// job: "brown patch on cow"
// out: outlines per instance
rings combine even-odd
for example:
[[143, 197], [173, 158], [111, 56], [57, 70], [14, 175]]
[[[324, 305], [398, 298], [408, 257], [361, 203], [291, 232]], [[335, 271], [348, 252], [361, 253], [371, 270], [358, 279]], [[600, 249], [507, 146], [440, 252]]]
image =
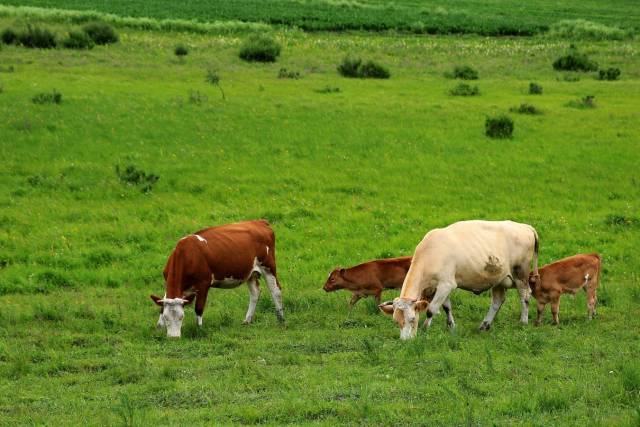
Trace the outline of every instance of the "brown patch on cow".
[[496, 256], [490, 255], [485, 265], [484, 270], [492, 275], [501, 271], [501, 268], [500, 261]]

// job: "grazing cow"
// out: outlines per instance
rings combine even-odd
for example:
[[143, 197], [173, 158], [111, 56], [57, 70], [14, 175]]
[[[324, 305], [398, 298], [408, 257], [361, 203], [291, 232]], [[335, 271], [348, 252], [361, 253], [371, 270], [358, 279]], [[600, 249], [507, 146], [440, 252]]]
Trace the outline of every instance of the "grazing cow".
[[586, 290], [589, 319], [594, 317], [597, 298], [597, 289], [599, 282], [601, 259], [598, 253], [574, 255], [544, 266], [539, 269], [539, 276], [535, 277], [531, 274], [529, 280], [532, 294], [537, 301], [537, 312], [536, 325], [540, 325], [545, 306], [550, 302], [554, 325], [559, 323], [559, 302], [561, 294], [568, 293], [574, 295], [581, 288]]
[[330, 274], [323, 288], [327, 292], [345, 289], [353, 293], [350, 303], [350, 307], [353, 307], [360, 299], [371, 295], [375, 297], [377, 304], [380, 304], [381, 293], [385, 289], [400, 289], [411, 263], [412, 256], [375, 260], [367, 262], [348, 268], [336, 268]]
[[258, 277], [263, 276], [271, 293], [275, 306], [277, 316], [280, 321], [284, 321], [280, 285], [277, 278], [275, 255], [275, 235], [267, 220], [258, 220], [225, 225], [204, 229], [180, 239], [168, 260], [164, 270], [166, 285], [166, 291], [163, 299], [151, 294], [152, 301], [162, 307], [158, 327], [166, 326], [168, 337], [180, 337], [182, 320], [184, 316], [184, 306], [188, 304], [195, 298], [195, 309], [198, 327], [202, 325], [202, 316], [205, 306], [209, 288], [232, 289], [246, 282], [249, 288], [250, 300], [244, 323], [252, 322], [259, 296]]
[[[400, 296], [391, 302], [382, 303], [379, 307], [385, 314], [392, 315], [401, 328], [401, 340], [415, 337], [417, 330], [419, 312], [427, 310], [427, 317], [437, 314], [441, 306], [449, 303], [449, 296], [454, 289], [459, 288], [477, 293], [492, 289], [492, 304], [479, 329], [488, 330], [505, 298], [506, 289], [514, 287], [518, 289], [521, 300], [521, 322], [526, 324], [528, 320], [528, 305], [530, 290], [527, 281], [531, 263], [533, 258], [534, 275], [537, 277], [538, 237], [534, 228], [529, 225], [508, 221], [485, 221], [475, 220], [458, 222], [441, 229], [435, 229], [428, 232], [416, 248], [411, 266], [404, 281]], [[430, 302], [418, 299], [422, 295], [433, 296]]]

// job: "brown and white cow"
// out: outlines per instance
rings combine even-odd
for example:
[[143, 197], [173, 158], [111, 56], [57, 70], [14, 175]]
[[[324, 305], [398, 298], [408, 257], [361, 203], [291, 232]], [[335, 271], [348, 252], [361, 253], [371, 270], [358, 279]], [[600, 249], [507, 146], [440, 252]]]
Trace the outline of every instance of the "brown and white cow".
[[[427, 310], [427, 316], [437, 314], [441, 306], [448, 302], [450, 294], [454, 289], [459, 288], [477, 293], [492, 289], [492, 304], [479, 329], [484, 330], [489, 328], [504, 301], [506, 289], [514, 287], [518, 289], [521, 300], [521, 322], [528, 323], [528, 305], [530, 290], [527, 281], [531, 263], [533, 258], [534, 275], [537, 275], [538, 237], [534, 228], [529, 225], [508, 221], [485, 221], [475, 220], [458, 222], [441, 229], [435, 229], [428, 232], [416, 248], [411, 266], [404, 281], [400, 296], [391, 302], [382, 303], [379, 307], [385, 314], [392, 315], [401, 328], [401, 340], [415, 337], [417, 330], [419, 312]], [[424, 294], [434, 296], [430, 302], [419, 298]]]
[[195, 296], [195, 309], [198, 327], [202, 325], [202, 316], [205, 306], [209, 288], [232, 289], [244, 283], [248, 284], [250, 297], [248, 310], [244, 322], [251, 324], [260, 294], [257, 277], [263, 276], [271, 293], [275, 306], [277, 316], [280, 321], [284, 321], [280, 285], [277, 278], [275, 254], [275, 235], [267, 220], [256, 220], [207, 228], [180, 239], [168, 260], [164, 270], [166, 290], [164, 298], [151, 295], [155, 303], [162, 307], [158, 327], [167, 326], [167, 337], [180, 337], [185, 305], [189, 304]]
[[596, 253], [580, 254], [565, 258], [540, 268], [538, 278], [530, 274], [529, 283], [533, 295], [537, 302], [537, 312], [536, 325], [540, 324], [545, 307], [550, 302], [554, 325], [560, 324], [558, 316], [560, 296], [564, 293], [569, 293], [573, 295], [582, 288], [586, 291], [589, 319], [592, 319], [595, 312], [597, 297], [597, 288], [599, 284], [601, 261], [600, 255]]

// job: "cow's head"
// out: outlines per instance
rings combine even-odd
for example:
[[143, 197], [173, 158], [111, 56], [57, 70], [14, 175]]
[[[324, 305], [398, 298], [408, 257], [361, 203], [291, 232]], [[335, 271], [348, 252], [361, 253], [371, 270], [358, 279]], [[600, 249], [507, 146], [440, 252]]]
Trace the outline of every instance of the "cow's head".
[[151, 299], [158, 305], [162, 307], [161, 318], [158, 322], [158, 327], [166, 326], [167, 330], [167, 336], [171, 338], [179, 338], [181, 335], [181, 327], [184, 314], [184, 307], [192, 302], [196, 294], [193, 294], [184, 298], [165, 298], [167, 297], [160, 298], [154, 295], [150, 295]]
[[537, 288], [536, 287], [540, 280], [540, 274], [534, 274], [534, 272], [530, 272], [529, 275], [528, 281], [531, 291], [533, 291]]
[[323, 288], [326, 292], [330, 292], [344, 288], [345, 281], [344, 276], [345, 268], [335, 268], [330, 274]]
[[392, 301], [388, 301], [383, 303], [378, 306], [383, 313], [387, 315], [392, 316], [401, 329], [400, 338], [404, 340], [410, 339], [415, 337], [418, 329], [419, 313], [426, 310], [429, 304], [427, 300], [416, 300], [405, 298], [396, 298]]

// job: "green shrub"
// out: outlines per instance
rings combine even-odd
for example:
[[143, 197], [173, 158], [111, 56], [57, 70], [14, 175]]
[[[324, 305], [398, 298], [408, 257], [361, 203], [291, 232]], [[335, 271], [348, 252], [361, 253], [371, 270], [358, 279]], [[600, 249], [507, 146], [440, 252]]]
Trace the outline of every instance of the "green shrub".
[[84, 32], [78, 31], [71, 31], [66, 38], [62, 41], [62, 45], [66, 48], [71, 49], [92, 49], [95, 44], [93, 40]]
[[599, 70], [598, 80], [601, 80], [614, 81], [619, 79], [621, 72], [619, 68], [612, 68], [612, 67], [605, 70]]
[[364, 63], [363, 63], [361, 59], [348, 56], [343, 59], [342, 63], [338, 65], [337, 70], [342, 76], [350, 78], [370, 78], [387, 79], [390, 77], [390, 73], [388, 69], [382, 65], [374, 61], [370, 60]]
[[553, 63], [553, 68], [558, 71], [584, 71], [582, 72], [595, 71], [598, 69], [598, 64], [588, 58], [586, 54], [582, 53], [573, 45], [571, 45], [567, 54], [556, 59]]
[[519, 105], [521, 106], [511, 108], [510, 111], [513, 112], [520, 114], [526, 114], [535, 115], [542, 114], [542, 111], [530, 104], [524, 103], [523, 103]]
[[195, 91], [191, 90], [189, 93], [188, 99], [189, 103], [197, 105], [200, 105], [207, 102], [208, 98], [207, 96], [199, 91]]
[[62, 95], [54, 89], [51, 93], [40, 93], [36, 95], [32, 98], [32, 102], [36, 104], [60, 104], [62, 99]]
[[18, 37], [18, 33], [11, 28], [7, 28], [1, 33], [0, 38], [3, 43], [8, 45], [13, 44], [17, 41]]
[[560, 78], [556, 79], [560, 81], [560, 80], [568, 82], [576, 82], [580, 81], [580, 76], [579, 76], [575, 74], [564, 74], [561, 80]]
[[56, 47], [56, 42], [55, 35], [49, 30], [45, 28], [35, 27], [29, 25], [26, 31], [19, 33], [17, 41], [21, 45], [28, 48], [38, 48], [47, 49]]
[[461, 83], [449, 90], [449, 94], [453, 96], [476, 96], [480, 94], [479, 90], [477, 86], [471, 86], [465, 83]]
[[255, 34], [248, 37], [240, 48], [239, 57], [245, 61], [254, 62], [275, 62], [281, 51], [281, 45], [274, 39], [266, 35], [257, 35]]
[[281, 68], [278, 73], [278, 79], [299, 79], [301, 74], [297, 71], [290, 71], [285, 68]]
[[529, 85], [529, 94], [536, 95], [541, 94], [543, 93], [543, 89], [542, 86], [534, 82], [531, 82]]
[[619, 28], [589, 21], [580, 19], [574, 20], [563, 20], [551, 25], [549, 31], [549, 35], [564, 38], [576, 40], [622, 40], [630, 37], [634, 34], [630, 31], [626, 31]]
[[188, 55], [188, 48], [183, 44], [177, 44], [174, 49], [174, 53], [177, 57], [182, 58]]
[[113, 27], [108, 24], [103, 22], [98, 21], [87, 24], [83, 27], [83, 31], [93, 40], [95, 44], [100, 45], [104, 45], [118, 42], [119, 37]]
[[514, 128], [514, 124], [511, 118], [505, 115], [501, 115], [494, 117], [487, 117], [485, 124], [485, 134], [492, 138], [504, 139], [505, 138], [511, 138], [513, 133]]
[[594, 108], [596, 107], [595, 100], [595, 96], [591, 95], [588, 95], [578, 100], [574, 100], [567, 103], [567, 106], [575, 108], [584, 109], [589, 109]]
[[328, 85], [324, 87], [319, 89], [315, 89], [314, 91], [318, 93], [337, 93], [341, 92], [341, 89], [338, 87], [328, 86]]
[[132, 165], [127, 166], [124, 170], [120, 169], [119, 165], [116, 165], [115, 169], [118, 177], [123, 184], [131, 186], [138, 186], [143, 193], [149, 193], [155, 184], [159, 179], [158, 175], [151, 174], [139, 169]]
[[459, 66], [455, 66], [452, 72], [446, 72], [444, 77], [450, 78], [468, 80], [477, 80], [479, 77], [477, 70], [476, 70], [470, 66], [466, 65], [461, 66], [457, 65]]
[[216, 70], [212, 69], [208, 69], [207, 72], [206, 81], [212, 85], [217, 86], [221, 93], [222, 99], [226, 101], [226, 97], [224, 92], [220, 84], [220, 78], [219, 74]]

